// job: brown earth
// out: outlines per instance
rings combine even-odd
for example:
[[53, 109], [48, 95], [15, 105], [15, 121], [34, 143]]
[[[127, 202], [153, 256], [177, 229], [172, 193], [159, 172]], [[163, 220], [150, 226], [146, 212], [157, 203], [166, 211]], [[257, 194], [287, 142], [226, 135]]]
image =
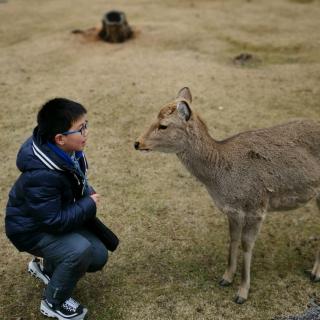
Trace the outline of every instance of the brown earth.
[[[79, 284], [74, 296], [89, 307], [89, 319], [269, 319], [278, 314], [298, 313], [304, 310], [310, 295], [319, 292], [319, 284], [311, 284], [303, 271], [312, 266], [315, 251], [319, 244], [319, 214], [313, 204], [295, 211], [270, 215], [263, 227], [255, 249], [252, 271], [252, 288], [249, 301], [241, 307], [232, 302], [239, 280], [239, 275], [231, 288], [221, 289], [216, 285], [225, 268], [228, 236], [226, 218], [217, 211], [205, 190], [178, 162], [174, 155], [154, 154], [142, 155], [133, 149], [133, 142], [155, 116], [162, 105], [171, 100], [182, 86], [190, 86], [194, 96], [194, 106], [206, 121], [213, 136], [220, 139], [244, 130], [274, 125], [297, 117], [320, 119], [320, 0], [206, 0], [162, 0], [79, 1], [2, 0], [0, 4], [0, 85], [1, 103], [0, 128], [1, 166], [0, 205], [3, 213], [8, 192], [18, 174], [15, 164], [17, 150], [35, 126], [35, 113], [46, 100], [60, 95], [83, 103], [89, 111], [90, 137], [87, 153], [90, 163], [90, 182], [103, 195], [98, 215], [121, 237], [121, 246], [110, 258], [107, 268], [100, 273], [86, 276]], [[26, 274], [26, 266], [31, 256], [16, 251], [6, 238], [1, 220], [0, 301], [0, 319], [44, 319], [38, 311], [43, 286]], [[75, 29], [87, 29], [98, 26], [103, 14], [112, 9], [124, 10], [137, 36], [126, 43], [114, 45], [97, 41], [92, 38], [70, 32]], [[234, 63], [233, 59], [243, 53], [251, 54], [253, 59], [243, 59]]]

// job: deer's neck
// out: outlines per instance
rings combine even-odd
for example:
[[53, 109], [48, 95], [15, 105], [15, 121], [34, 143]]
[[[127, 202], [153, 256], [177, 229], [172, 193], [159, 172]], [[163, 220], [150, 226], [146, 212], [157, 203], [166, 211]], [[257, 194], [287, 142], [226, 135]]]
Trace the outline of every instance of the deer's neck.
[[206, 185], [211, 185], [216, 180], [216, 176], [221, 166], [222, 157], [221, 156], [218, 143], [210, 136], [204, 123], [201, 121], [189, 134], [188, 143], [185, 150], [177, 155], [180, 160], [193, 175], [194, 175], [202, 182]]

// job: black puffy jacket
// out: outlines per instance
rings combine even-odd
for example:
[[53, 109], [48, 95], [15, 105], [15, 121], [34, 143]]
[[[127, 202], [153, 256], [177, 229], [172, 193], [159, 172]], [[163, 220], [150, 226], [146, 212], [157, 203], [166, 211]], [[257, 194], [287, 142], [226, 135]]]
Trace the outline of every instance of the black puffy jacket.
[[[21, 174], [13, 186], [9, 194], [9, 198], [6, 209], [5, 226], [7, 236], [16, 247], [21, 251], [29, 251], [41, 238], [43, 233], [47, 233], [60, 234], [69, 232], [83, 225], [89, 220], [95, 217], [96, 213], [96, 205], [92, 198], [89, 196], [89, 192], [84, 192], [82, 179], [75, 168], [61, 158], [44, 143], [42, 143], [35, 128], [33, 135], [22, 146], [19, 151], [17, 158], [17, 166]], [[86, 161], [84, 154], [79, 160], [80, 166], [85, 175], [87, 167]]]

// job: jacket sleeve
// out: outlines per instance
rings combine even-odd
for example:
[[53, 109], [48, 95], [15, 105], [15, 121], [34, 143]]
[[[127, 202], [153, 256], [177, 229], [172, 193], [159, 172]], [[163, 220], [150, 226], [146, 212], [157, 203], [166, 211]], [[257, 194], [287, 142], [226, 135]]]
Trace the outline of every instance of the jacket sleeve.
[[84, 195], [87, 196], [88, 195], [89, 196], [96, 193], [95, 189], [90, 185], [88, 183], [88, 187]]
[[96, 213], [96, 205], [94, 201], [90, 196], [86, 196], [68, 205], [63, 205], [61, 195], [62, 182], [58, 175], [49, 172], [41, 175], [41, 183], [39, 183], [39, 175], [36, 174], [29, 176], [24, 186], [24, 190], [26, 202], [26, 211], [35, 218], [39, 226], [40, 230], [51, 233], [62, 233], [70, 231], [84, 224], [89, 219], [95, 217]]

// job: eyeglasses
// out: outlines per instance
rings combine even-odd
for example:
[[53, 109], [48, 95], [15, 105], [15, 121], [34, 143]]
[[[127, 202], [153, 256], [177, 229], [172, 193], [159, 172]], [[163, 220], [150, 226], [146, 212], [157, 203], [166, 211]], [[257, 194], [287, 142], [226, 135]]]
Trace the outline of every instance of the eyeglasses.
[[86, 133], [88, 129], [88, 121], [85, 121], [85, 122], [79, 130], [71, 131], [67, 131], [60, 134], [64, 135], [75, 134], [79, 133], [83, 136], [85, 136]]

